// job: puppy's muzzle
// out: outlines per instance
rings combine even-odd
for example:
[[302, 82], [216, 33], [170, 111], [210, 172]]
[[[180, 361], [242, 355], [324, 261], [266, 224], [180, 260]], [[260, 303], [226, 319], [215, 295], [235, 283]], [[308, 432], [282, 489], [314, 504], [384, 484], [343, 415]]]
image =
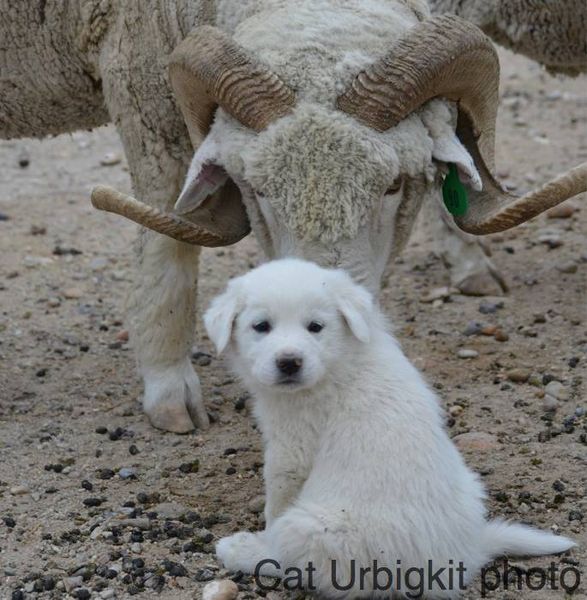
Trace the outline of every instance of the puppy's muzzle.
[[298, 374], [301, 369], [303, 365], [303, 360], [301, 357], [290, 355], [280, 356], [276, 361], [276, 366], [280, 374], [288, 378], [292, 378], [293, 376]]

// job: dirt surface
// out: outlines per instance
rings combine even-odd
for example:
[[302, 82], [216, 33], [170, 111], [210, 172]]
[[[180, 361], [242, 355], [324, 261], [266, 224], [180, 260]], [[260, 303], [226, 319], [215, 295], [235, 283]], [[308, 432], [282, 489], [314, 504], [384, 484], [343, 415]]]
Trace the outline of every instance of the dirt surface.
[[[132, 277], [134, 226], [121, 219], [93, 211], [87, 196], [93, 184], [106, 183], [129, 191], [129, 180], [117, 135], [110, 127], [44, 141], [0, 141], [0, 213], [8, 219], [0, 221], [0, 598], [125, 598], [135, 593], [165, 599], [199, 598], [207, 579], [228, 577], [214, 560], [213, 541], [234, 530], [261, 528], [262, 460], [259, 437], [246, 407], [246, 396], [219, 359], [196, 353], [195, 361], [214, 423], [208, 432], [179, 436], [152, 429], [140, 409], [141, 387], [125, 332], [124, 300]], [[489, 241], [495, 260], [512, 287], [506, 298], [478, 299], [455, 294], [427, 303], [447, 278], [428, 241], [416, 235], [386, 284], [382, 299], [407, 354], [426, 375], [448, 410], [451, 436], [474, 431], [490, 434], [483, 449], [464, 449], [467, 462], [481, 474], [488, 490], [490, 513], [533, 523], [574, 537], [581, 545], [567, 556], [514, 561], [521, 568], [557, 566], [578, 568], [584, 578], [574, 596], [585, 598], [587, 554], [587, 403], [584, 383], [587, 360], [586, 249], [587, 211], [584, 197], [573, 202], [579, 209], [566, 219], [541, 218]], [[504, 69], [497, 155], [499, 175], [519, 191], [546, 180], [560, 170], [587, 159], [587, 78], [555, 80], [525, 59], [502, 52]], [[262, 258], [251, 237], [235, 247], [203, 252], [199, 303], [205, 306], [231, 276], [245, 271]], [[564, 590], [527, 591], [500, 591], [486, 595], [494, 599], [565, 598]], [[241, 600], [259, 597], [254, 582], [237, 575]], [[211, 345], [199, 329], [197, 352], [212, 354]], [[479, 579], [464, 596], [470, 600], [482, 597]], [[104, 167], [100, 162], [108, 152], [122, 158], [118, 164]]]

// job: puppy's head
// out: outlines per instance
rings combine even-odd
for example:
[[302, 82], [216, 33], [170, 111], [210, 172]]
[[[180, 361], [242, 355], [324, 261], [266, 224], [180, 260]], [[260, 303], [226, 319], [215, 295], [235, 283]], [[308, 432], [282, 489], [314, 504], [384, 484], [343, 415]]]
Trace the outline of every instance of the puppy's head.
[[368, 342], [371, 334], [372, 298], [365, 289], [355, 284], [345, 272], [320, 268], [315, 264], [295, 259], [285, 259], [268, 263], [230, 282], [225, 292], [214, 300], [203, 319], [209, 336], [220, 353], [228, 348], [236, 369], [249, 386], [276, 389], [292, 392], [313, 387], [330, 375], [335, 376], [351, 357], [354, 344]]

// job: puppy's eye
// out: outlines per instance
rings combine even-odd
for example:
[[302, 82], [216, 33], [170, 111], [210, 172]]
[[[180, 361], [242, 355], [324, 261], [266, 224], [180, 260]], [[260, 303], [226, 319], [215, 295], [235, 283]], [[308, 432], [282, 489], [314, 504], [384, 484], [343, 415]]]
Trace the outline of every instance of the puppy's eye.
[[389, 188], [385, 191], [385, 195], [393, 195], [400, 191], [401, 188], [403, 184], [403, 177], [399, 175]]
[[269, 322], [267, 321], [260, 321], [262, 322], [254, 323], [252, 327], [256, 332], [261, 333], [267, 333], [271, 331], [271, 326]]
[[324, 325], [318, 322], [314, 321], [312, 321], [308, 326], [307, 330], [311, 333], [312, 333], [316, 334], [322, 331], [324, 327]]

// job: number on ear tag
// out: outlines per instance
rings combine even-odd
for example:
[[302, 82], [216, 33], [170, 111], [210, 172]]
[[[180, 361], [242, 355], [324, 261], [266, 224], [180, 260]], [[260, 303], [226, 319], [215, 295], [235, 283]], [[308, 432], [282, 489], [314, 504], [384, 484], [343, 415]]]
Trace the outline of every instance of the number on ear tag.
[[443, 197], [445, 205], [450, 213], [455, 216], [462, 216], [466, 214], [468, 207], [467, 190], [460, 180], [457, 168], [452, 162], [449, 166], [449, 172], [444, 181], [443, 186]]

